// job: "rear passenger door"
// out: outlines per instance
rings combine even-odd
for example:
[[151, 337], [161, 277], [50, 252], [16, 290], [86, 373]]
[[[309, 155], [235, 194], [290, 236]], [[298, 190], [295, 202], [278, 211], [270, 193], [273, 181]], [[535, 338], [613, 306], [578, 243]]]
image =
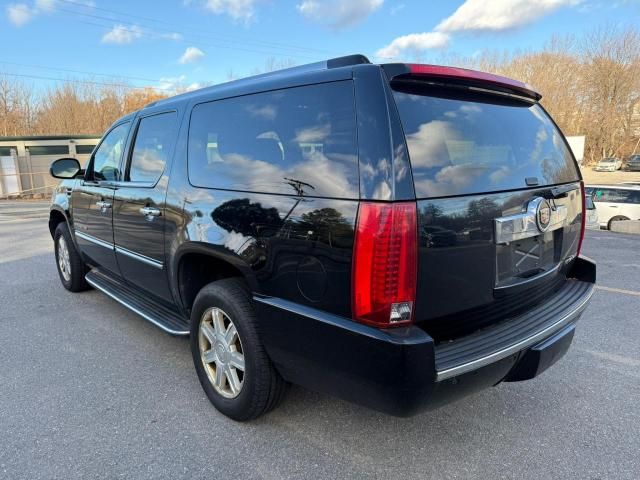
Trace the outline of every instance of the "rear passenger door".
[[116, 256], [122, 275], [126, 281], [162, 299], [169, 300], [170, 296], [165, 264], [164, 237], [165, 220], [164, 213], [168, 179], [169, 163], [172, 156], [178, 129], [178, 116], [176, 111], [169, 111], [145, 116], [138, 119], [125, 164], [123, 181], [119, 184], [114, 199], [114, 239]]

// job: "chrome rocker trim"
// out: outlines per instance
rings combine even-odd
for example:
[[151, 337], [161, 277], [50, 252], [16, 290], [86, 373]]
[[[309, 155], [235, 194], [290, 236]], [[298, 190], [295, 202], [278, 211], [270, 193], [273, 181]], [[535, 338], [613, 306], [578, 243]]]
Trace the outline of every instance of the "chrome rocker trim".
[[75, 231], [75, 235], [80, 238], [89, 242], [112, 250], [114, 249], [114, 245], [111, 243], [92, 236], [83, 232]]
[[163, 263], [146, 256], [140, 254], [127, 249], [116, 245], [115, 250], [116, 252], [139, 261], [151, 266], [159, 269], [163, 269]]
[[88, 284], [100, 291], [151, 323], [168, 333], [173, 335], [182, 336], [189, 335], [189, 330], [175, 330], [170, 328], [159, 322], [154, 318], [129, 303], [111, 292], [96, 282], [94, 282], [91, 278], [87, 277], [86, 280]]
[[162, 270], [164, 266], [163, 262], [158, 261], [148, 257], [111, 243], [97, 238], [85, 233], [76, 231], [75, 234], [78, 237], [95, 244], [109, 249], [126, 256], [134, 259], [151, 266]]

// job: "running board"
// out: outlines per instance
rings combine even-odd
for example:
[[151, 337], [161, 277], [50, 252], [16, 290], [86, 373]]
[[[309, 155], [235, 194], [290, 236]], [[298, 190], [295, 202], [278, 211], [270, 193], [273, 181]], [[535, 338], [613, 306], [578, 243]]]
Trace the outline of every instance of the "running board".
[[143, 296], [135, 289], [117, 280], [112, 278], [98, 270], [92, 269], [86, 276], [86, 281], [92, 286], [131, 310], [166, 332], [173, 335], [190, 335], [189, 323], [175, 312], [162, 305], [150, 299]]

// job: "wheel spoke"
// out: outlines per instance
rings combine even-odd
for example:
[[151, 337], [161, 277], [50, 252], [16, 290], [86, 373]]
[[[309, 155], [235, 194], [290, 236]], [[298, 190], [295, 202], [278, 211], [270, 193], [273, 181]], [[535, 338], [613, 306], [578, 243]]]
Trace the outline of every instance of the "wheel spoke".
[[212, 349], [205, 351], [202, 355], [204, 362], [208, 364], [212, 363], [216, 361], [216, 355], [214, 350], [212, 347]]
[[229, 386], [231, 390], [232, 394], [236, 395], [240, 391], [241, 385], [237, 372], [233, 367], [227, 366], [225, 373], [226, 378]]
[[225, 372], [222, 366], [217, 365], [216, 368], [215, 380], [215, 384], [219, 389], [223, 389], [223, 387], [225, 379]]
[[215, 341], [215, 333], [213, 327], [209, 324], [203, 321], [200, 328], [202, 333], [203, 333], [206, 338], [212, 345]]
[[214, 330], [216, 335], [224, 336], [225, 330], [223, 313], [218, 309], [216, 308], [212, 310], [212, 322]]
[[228, 346], [231, 346], [234, 342], [235, 338], [237, 335], [237, 331], [235, 325], [231, 322], [225, 333], [225, 341]]
[[229, 353], [229, 362], [231, 366], [236, 368], [244, 372], [245, 368], [244, 356], [240, 352], [234, 351]]

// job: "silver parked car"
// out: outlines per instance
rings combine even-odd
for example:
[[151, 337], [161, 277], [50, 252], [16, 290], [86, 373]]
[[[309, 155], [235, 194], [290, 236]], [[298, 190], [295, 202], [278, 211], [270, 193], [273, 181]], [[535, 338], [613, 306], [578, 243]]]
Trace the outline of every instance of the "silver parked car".
[[609, 157], [601, 159], [594, 168], [595, 171], [616, 171], [622, 168], [622, 162], [620, 159], [613, 157]]
[[640, 187], [632, 185], [590, 185], [585, 188], [585, 195], [592, 197], [595, 205], [600, 226], [610, 229], [612, 221], [631, 220], [640, 220]]

